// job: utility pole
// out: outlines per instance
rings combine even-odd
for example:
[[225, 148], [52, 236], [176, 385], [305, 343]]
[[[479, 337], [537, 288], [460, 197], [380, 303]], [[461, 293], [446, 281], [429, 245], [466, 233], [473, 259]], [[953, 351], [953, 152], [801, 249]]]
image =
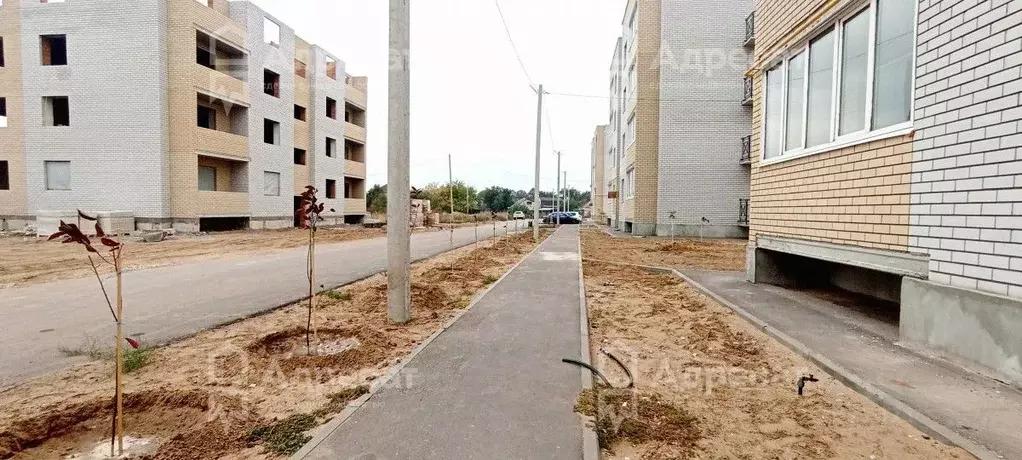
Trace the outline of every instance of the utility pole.
[[410, 320], [410, 264], [411, 260], [410, 245], [410, 89], [410, 0], [390, 0], [389, 31], [390, 63], [388, 85], [389, 102], [388, 139], [388, 206], [387, 210], [388, 258], [388, 290], [387, 299], [389, 320], [396, 323], [403, 323]]
[[451, 219], [450, 240], [450, 244], [452, 250], [454, 246], [453, 242], [454, 226], [454, 197], [453, 172], [451, 155], [449, 153], [449, 183], [450, 201]]
[[538, 87], [537, 127], [536, 132], [535, 172], [534, 197], [533, 230], [533, 234], [534, 242], [538, 242], [539, 236], [538, 228], [540, 219], [540, 207], [541, 203], [540, 190], [541, 135], [542, 129], [542, 110], [543, 86], [541, 83]]
[[561, 185], [560, 179], [561, 177], [561, 158], [562, 152], [558, 151], [554, 153], [557, 155], [557, 193], [555, 193], [555, 211], [558, 212], [562, 211], [562, 201], [559, 192]]
[[568, 192], [568, 185], [566, 177], [566, 171], [564, 171], [564, 186], [563, 190], [565, 203], [564, 212], [570, 212], [570, 195]]

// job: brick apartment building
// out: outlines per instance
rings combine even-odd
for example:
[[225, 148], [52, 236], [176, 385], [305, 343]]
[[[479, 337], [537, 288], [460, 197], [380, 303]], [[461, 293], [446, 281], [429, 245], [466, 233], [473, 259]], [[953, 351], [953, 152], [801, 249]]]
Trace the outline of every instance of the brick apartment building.
[[831, 284], [898, 304], [902, 342], [922, 345], [981, 370], [1022, 383], [1022, 247], [1022, 77], [1022, 2], [1011, 0], [758, 0], [755, 15], [755, 59], [747, 74], [754, 88], [753, 107], [750, 239], [748, 274], [751, 281], [793, 285]]
[[604, 181], [608, 194], [603, 203], [608, 223], [635, 235], [669, 235], [674, 227], [677, 235], [728, 237], [745, 237], [747, 233], [744, 210], [748, 199], [749, 165], [742, 161], [742, 139], [750, 133], [752, 121], [750, 109], [744, 106], [742, 75], [751, 59], [751, 48], [745, 45], [745, 15], [753, 9], [752, 0], [729, 1], [701, 0], [663, 2], [659, 0], [629, 0], [623, 18], [623, 35], [616, 44], [610, 76], [610, 121], [607, 134]]
[[328, 52], [297, 37], [292, 29], [249, 2], [220, 0], [94, 1], [4, 0], [0, 6], [0, 222], [4, 228], [19, 228], [44, 212], [61, 213], [78, 208], [92, 212], [127, 211], [138, 228], [175, 228], [182, 231], [233, 228], [276, 228], [294, 225], [295, 196], [309, 183], [319, 188], [331, 212], [328, 224], [360, 221], [365, 213], [366, 79], [346, 75], [343, 62]]
[[596, 127], [592, 141], [591, 154], [591, 191], [592, 218], [598, 222], [604, 222], [606, 218], [604, 205], [607, 188], [604, 182], [605, 173], [604, 158], [606, 155], [606, 139], [607, 125], [601, 125]]

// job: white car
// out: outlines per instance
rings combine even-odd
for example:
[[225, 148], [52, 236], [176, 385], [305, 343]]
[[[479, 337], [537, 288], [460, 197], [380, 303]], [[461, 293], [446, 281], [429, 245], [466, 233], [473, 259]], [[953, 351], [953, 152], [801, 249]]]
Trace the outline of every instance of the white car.
[[520, 219], [524, 219], [525, 217], [524, 213], [521, 211], [515, 211], [513, 215], [513, 219], [517, 219], [516, 220]]

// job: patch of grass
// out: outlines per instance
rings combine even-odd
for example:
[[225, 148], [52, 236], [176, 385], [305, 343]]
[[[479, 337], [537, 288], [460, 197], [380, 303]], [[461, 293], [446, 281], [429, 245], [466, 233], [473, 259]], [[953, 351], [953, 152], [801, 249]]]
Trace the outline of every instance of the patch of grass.
[[86, 339], [85, 343], [75, 348], [63, 346], [58, 347], [58, 351], [64, 355], [70, 357], [87, 357], [92, 360], [112, 360], [114, 356], [112, 348], [102, 347], [97, 340], [91, 337]]
[[128, 347], [124, 350], [123, 361], [123, 369], [125, 373], [131, 373], [140, 369], [149, 364], [152, 360], [155, 347], [144, 345], [137, 349]]
[[271, 424], [254, 429], [248, 434], [248, 441], [250, 445], [262, 445], [269, 451], [277, 455], [288, 456], [296, 452], [313, 437], [304, 433], [318, 425], [317, 417], [311, 414], [296, 414]]
[[635, 394], [627, 390], [614, 390], [602, 387], [582, 391], [576, 402], [574, 411], [595, 418], [594, 427], [602, 447], [609, 448], [616, 442], [624, 440], [637, 444], [648, 442], [656, 442], [683, 448], [693, 448], [701, 435], [697, 419], [691, 416], [680, 407], [665, 401], [659, 394]]
[[485, 285], [489, 285], [494, 283], [498, 281], [499, 278], [496, 277], [491, 275], [487, 275], [483, 280], [483, 281]]
[[352, 294], [346, 291], [327, 291], [322, 293], [327, 297], [333, 300], [342, 301], [350, 301], [352, 298]]
[[340, 412], [352, 401], [368, 393], [370, 388], [366, 385], [359, 386], [345, 389], [335, 393], [328, 395], [329, 402], [313, 414], [320, 417], [325, 417], [331, 414], [335, 414]]

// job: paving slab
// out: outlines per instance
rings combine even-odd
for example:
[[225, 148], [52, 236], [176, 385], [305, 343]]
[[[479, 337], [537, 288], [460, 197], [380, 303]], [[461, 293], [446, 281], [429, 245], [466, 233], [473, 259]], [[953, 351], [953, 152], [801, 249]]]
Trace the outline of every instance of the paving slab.
[[[701, 287], [803, 345], [802, 353], [833, 363], [847, 371], [855, 388], [896, 413], [905, 406], [949, 431], [949, 437], [960, 437], [961, 446], [981, 458], [1022, 459], [1022, 392], [1010, 386], [920, 351], [898, 345], [898, 330], [889, 317], [862, 309], [847, 308], [805, 293], [767, 284], [755, 284], [745, 281], [745, 273], [689, 270], [679, 271]], [[929, 429], [916, 423], [924, 432]], [[871, 391], [870, 385], [880, 391]]]
[[[305, 273], [307, 249], [299, 248], [268, 253], [233, 256], [150, 269], [130, 271], [124, 274], [125, 326], [127, 335], [141, 334], [148, 343], [164, 343], [288, 304], [306, 297], [308, 286]], [[55, 281], [15, 288], [0, 288], [0, 311], [4, 316], [0, 327], [0, 390], [33, 377], [65, 368], [84, 359], [67, 357], [59, 351], [59, 347], [77, 348], [88, 340], [113, 337], [113, 322], [94, 277]], [[353, 282], [386, 269], [387, 241], [385, 237], [339, 243], [317, 245], [317, 281], [329, 288]], [[413, 233], [411, 240], [412, 259], [428, 258], [452, 249], [450, 231]], [[454, 230], [453, 247], [465, 246], [476, 242], [476, 230], [470, 226]], [[486, 223], [479, 226], [478, 235], [481, 240], [493, 235], [492, 225]], [[497, 224], [497, 235], [503, 234], [506, 228], [502, 222]], [[508, 228], [513, 232], [517, 224], [509, 221]], [[107, 290], [112, 289], [108, 279]]]
[[581, 334], [580, 307], [580, 273], [577, 226], [562, 226], [478, 301], [465, 314], [406, 363], [393, 385], [385, 385], [346, 419], [295, 457], [310, 459], [580, 459], [584, 456], [582, 426], [573, 406], [581, 388], [578, 368], [561, 362], [564, 357], [579, 358]]

